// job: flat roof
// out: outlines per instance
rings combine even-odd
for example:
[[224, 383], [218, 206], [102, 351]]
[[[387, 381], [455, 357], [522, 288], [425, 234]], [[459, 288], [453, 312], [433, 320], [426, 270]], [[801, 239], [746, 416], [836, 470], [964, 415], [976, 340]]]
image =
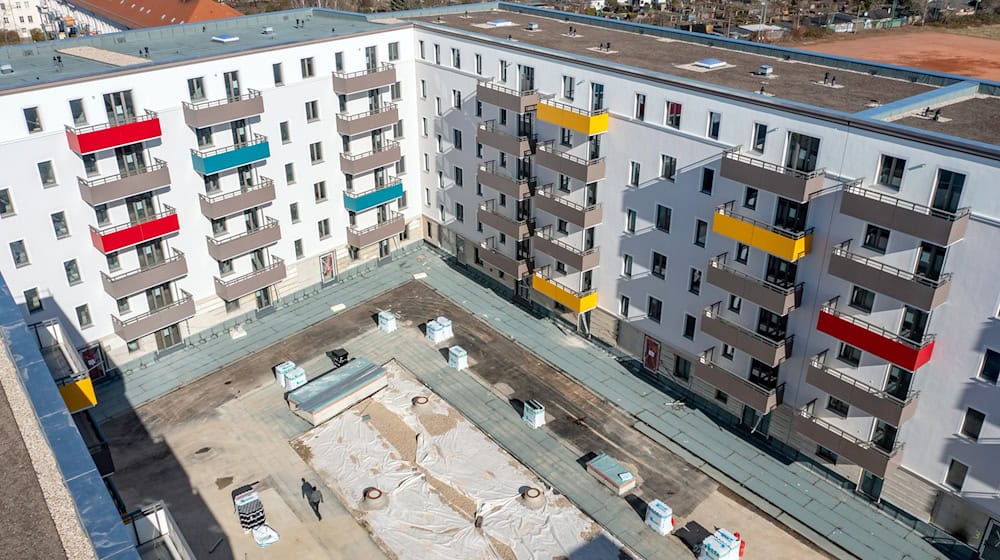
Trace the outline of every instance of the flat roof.
[[[1000, 98], [989, 96], [978, 96], [944, 104], [932, 105], [928, 116], [924, 118], [922, 110], [892, 121], [902, 125], [970, 139], [995, 144], [1000, 140]], [[933, 113], [940, 108], [940, 120], [933, 120]]]

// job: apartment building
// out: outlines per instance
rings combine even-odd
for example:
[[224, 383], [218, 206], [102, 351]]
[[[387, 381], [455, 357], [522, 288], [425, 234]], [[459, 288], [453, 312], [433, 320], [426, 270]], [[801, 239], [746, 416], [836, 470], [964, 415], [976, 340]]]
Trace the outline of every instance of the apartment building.
[[31, 30], [43, 27], [43, 17], [40, 0], [19, 0], [0, 2], [0, 29], [7, 31], [16, 31], [22, 40], [31, 39]]
[[269, 312], [283, 295], [333, 278], [345, 268], [386, 258], [403, 244], [425, 240], [510, 290], [512, 298], [548, 309], [581, 331], [631, 354], [691, 402], [791, 458], [813, 463], [880, 504], [942, 527], [978, 548], [1000, 519], [1000, 474], [995, 470], [1000, 346], [995, 239], [1000, 205], [989, 189], [998, 165], [998, 84], [506, 4], [480, 4], [380, 19], [321, 10], [303, 10], [79, 40], [87, 48], [57, 53], [40, 44], [0, 81], [3, 120], [24, 125], [0, 129], [6, 175], [0, 185], [0, 230], [11, 254], [0, 265], [29, 322], [62, 321], [75, 347], [95, 349], [112, 367], [152, 352], [170, 351], [194, 333], [249, 312]]

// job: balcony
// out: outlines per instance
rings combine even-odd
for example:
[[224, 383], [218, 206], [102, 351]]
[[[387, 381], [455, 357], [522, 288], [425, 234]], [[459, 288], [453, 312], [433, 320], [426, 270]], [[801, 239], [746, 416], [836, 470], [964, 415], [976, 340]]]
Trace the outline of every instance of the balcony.
[[881, 358], [906, 370], [915, 371], [928, 362], [932, 357], [935, 340], [931, 335], [924, 336], [920, 342], [915, 342], [877, 326], [838, 311], [835, 300], [824, 304], [818, 318], [817, 330]]
[[274, 182], [269, 178], [261, 177], [257, 184], [248, 186], [236, 191], [209, 196], [199, 193], [199, 200], [202, 214], [209, 219], [216, 219], [243, 212], [248, 209], [257, 207], [274, 201], [276, 197]]
[[129, 223], [98, 230], [91, 225], [90, 230], [92, 242], [95, 248], [105, 254], [110, 253], [179, 231], [179, 223], [175, 209], [164, 204], [164, 211], [142, 221]]
[[494, 237], [489, 237], [480, 244], [479, 256], [482, 261], [488, 265], [517, 280], [524, 278], [530, 273], [528, 261], [515, 259], [504, 254], [497, 249]]
[[885, 294], [895, 299], [924, 310], [931, 310], [944, 303], [948, 298], [951, 282], [951, 274], [942, 274], [938, 280], [933, 280], [880, 262], [876, 260], [849, 252], [850, 240], [834, 247], [830, 259], [828, 272], [832, 275], [877, 292]]
[[573, 130], [589, 136], [608, 132], [609, 115], [606, 109], [591, 111], [578, 108], [570, 105], [549, 100], [541, 100], [537, 107], [537, 118], [542, 121]]
[[726, 254], [711, 259], [706, 276], [707, 282], [720, 288], [734, 295], [761, 306], [780, 315], [786, 315], [801, 304], [803, 284], [781, 286], [755, 277], [738, 270], [726, 264]]
[[489, 187], [513, 199], [520, 200], [527, 198], [533, 195], [534, 191], [534, 185], [533, 180], [527, 178], [521, 179], [515, 179], [498, 169], [495, 161], [490, 160], [481, 165], [478, 170], [477, 180], [481, 185]]
[[345, 209], [356, 213], [360, 213], [365, 211], [390, 202], [403, 196], [404, 192], [402, 180], [390, 177], [384, 186], [378, 187], [374, 189], [358, 193], [351, 191], [345, 191], [343, 194], [343, 201]]
[[727, 150], [721, 160], [720, 175], [725, 178], [799, 202], [805, 202], [814, 194], [822, 190], [825, 183], [824, 169], [806, 173]]
[[248, 118], [252, 116], [262, 114], [264, 110], [263, 99], [259, 91], [250, 89], [247, 93], [234, 97], [196, 103], [183, 102], [182, 105], [185, 122], [192, 128], [206, 128], [214, 125]]
[[783, 403], [784, 383], [773, 389], [767, 389], [722, 367], [714, 362], [709, 355], [713, 352], [702, 353], [694, 365], [694, 376], [758, 411], [762, 414], [768, 414]]
[[793, 415], [792, 429], [822, 446], [836, 453], [841, 457], [883, 478], [894, 471], [901, 461], [901, 444], [897, 444], [892, 451], [887, 452], [871, 442], [860, 439], [839, 429], [831, 424], [804, 411], [800, 411]]
[[388, 142], [379, 148], [366, 152], [357, 154], [349, 153], [340, 153], [340, 160], [341, 171], [348, 174], [357, 175], [393, 164], [399, 160], [401, 155], [401, 149], [398, 142]]
[[497, 129], [495, 120], [489, 120], [479, 126], [477, 133], [477, 143], [488, 146], [519, 158], [533, 154], [534, 139], [530, 136], [514, 136], [503, 131], [503, 129]]
[[235, 301], [242, 297], [273, 285], [286, 278], [286, 268], [283, 260], [272, 256], [272, 263], [268, 266], [231, 280], [214, 279], [216, 294], [223, 300], [228, 302]]
[[844, 186], [840, 208], [841, 213], [887, 228], [905, 233], [941, 246], [947, 246], [963, 238], [965, 234], [971, 213], [969, 208], [962, 208], [952, 213], [913, 203], [875, 191], [863, 188], [858, 184]]
[[539, 103], [538, 91], [534, 90], [520, 91], [491, 82], [479, 82], [477, 86], [477, 100], [481, 102], [486, 103], [517, 113], [523, 113]]
[[264, 226], [248, 231], [221, 239], [207, 237], [208, 252], [211, 257], [218, 261], [227, 260], [276, 243], [281, 239], [281, 233], [278, 221], [268, 217]]
[[397, 236], [404, 232], [406, 228], [406, 224], [403, 214], [393, 212], [389, 219], [376, 225], [361, 229], [354, 227], [348, 226], [347, 231], [347, 241], [349, 245], [358, 248], [363, 248], [380, 242], [386, 239]]
[[516, 240], [523, 240], [528, 238], [531, 234], [531, 224], [526, 220], [517, 220], [513, 218], [502, 215], [496, 210], [496, 201], [492, 199], [482, 203], [477, 212], [477, 217], [479, 222], [507, 235]]
[[813, 228], [797, 232], [770, 225], [735, 213], [733, 201], [717, 208], [714, 216], [712, 228], [714, 232], [759, 249], [788, 261], [794, 262], [810, 253], [813, 236]]
[[606, 171], [605, 158], [599, 158], [587, 160], [565, 152], [555, 151], [553, 141], [549, 141], [537, 147], [536, 164], [551, 170], [588, 183], [603, 179]]
[[80, 357], [62, 324], [58, 319], [51, 319], [30, 325], [44, 361], [54, 381], [67, 408], [71, 414], [93, 407], [97, 404], [96, 394], [87, 368], [81, 360]]
[[78, 128], [66, 127], [66, 133], [69, 146], [72, 151], [80, 156], [125, 145], [133, 144], [157, 138], [162, 135], [158, 114], [147, 110], [145, 114], [115, 122]]
[[383, 63], [377, 67], [351, 73], [335, 72], [332, 75], [333, 90], [340, 94], [351, 94], [390, 86], [397, 81], [395, 67], [391, 64]]
[[112, 315], [113, 331], [122, 339], [126, 341], [132, 341], [193, 317], [195, 313], [194, 301], [191, 295], [181, 290], [182, 296], [179, 300], [154, 310], [129, 318], [124, 321]]
[[572, 202], [554, 193], [551, 184], [544, 186], [536, 192], [537, 196], [533, 199], [536, 208], [585, 229], [601, 224], [603, 220], [603, 213], [601, 204], [585, 206]]
[[701, 331], [737, 349], [746, 353], [767, 365], [773, 367], [781, 364], [791, 355], [794, 337], [790, 336], [781, 340], [774, 340], [720, 316], [721, 302], [718, 302], [704, 309], [701, 325]]
[[163, 502], [158, 502], [127, 514], [122, 517], [141, 560], [191, 560], [196, 558], [166, 506]]
[[806, 381], [811, 385], [870, 414], [875, 417], [897, 427], [915, 415], [918, 393], [914, 392], [901, 399], [886, 392], [866, 384], [844, 373], [825, 365], [826, 351], [812, 359], [807, 370]]
[[171, 181], [170, 175], [166, 162], [154, 158], [154, 164], [135, 170], [128, 170], [112, 176], [92, 180], [88, 180], [78, 177], [78, 185], [82, 199], [90, 205], [95, 206], [107, 203], [167, 186]]
[[598, 267], [600, 263], [600, 253], [597, 247], [586, 250], [578, 249], [554, 237], [551, 225], [536, 231], [533, 241], [533, 248], [564, 263], [573, 268], [582, 271], [588, 270]]
[[532, 288], [540, 294], [552, 300], [577, 313], [584, 313], [597, 307], [597, 294], [596, 290], [581, 292], [567, 287], [551, 279], [545, 277], [540, 273], [535, 273], [532, 277]]
[[221, 171], [249, 164], [266, 159], [270, 156], [269, 144], [265, 136], [255, 134], [253, 139], [247, 142], [206, 151], [191, 149], [192, 163], [195, 171], [203, 175], [215, 174]]
[[188, 271], [185, 255], [175, 249], [172, 256], [159, 263], [113, 276], [101, 272], [102, 283], [106, 293], [117, 300], [135, 294], [142, 292], [147, 289], [160, 285], [187, 275]]
[[107, 477], [116, 471], [108, 442], [103, 432], [90, 413], [76, 414], [71, 412], [73, 420], [96, 466], [101, 477]]
[[376, 109], [354, 114], [337, 114], [336, 119], [337, 132], [342, 135], [352, 136], [392, 126], [399, 121], [399, 114], [398, 107], [394, 104], [388, 104]]

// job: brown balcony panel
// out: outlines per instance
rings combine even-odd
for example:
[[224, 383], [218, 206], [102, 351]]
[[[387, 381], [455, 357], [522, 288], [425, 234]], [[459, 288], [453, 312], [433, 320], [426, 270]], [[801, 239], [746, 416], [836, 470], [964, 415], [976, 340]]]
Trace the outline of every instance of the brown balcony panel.
[[906, 402], [902, 401], [884, 392], [852, 378], [845, 374], [812, 361], [808, 367], [806, 381], [811, 385], [868, 413], [877, 418], [897, 427], [912, 417], [916, 410], [917, 400], [917, 395], [913, 394]]
[[584, 160], [575, 156], [561, 155], [556, 151], [539, 149], [536, 155], [537, 164], [546, 168], [585, 182], [593, 182], [605, 178], [606, 164], [604, 157], [594, 160]]
[[492, 86], [483, 83], [479, 83], [477, 87], [477, 100], [486, 103], [518, 113], [523, 113], [530, 107], [538, 104], [539, 98], [537, 91], [533, 91], [521, 93], [515, 90], [496, 85]]
[[477, 216], [479, 221], [484, 224], [517, 240], [525, 239], [529, 235], [529, 231], [527, 223], [523, 221], [517, 221], [512, 218], [507, 217], [488, 211], [483, 208], [479, 208]]
[[195, 315], [195, 307], [193, 299], [189, 294], [182, 292], [182, 297], [173, 303], [159, 309], [147, 312], [140, 315], [123, 320], [112, 315], [114, 332], [125, 341], [132, 341], [187, 319]]
[[583, 271], [592, 269], [599, 266], [600, 256], [599, 249], [595, 248], [588, 251], [581, 251], [558, 241], [537, 235], [533, 238], [534, 248], [543, 253], [563, 262], [573, 268]]
[[786, 290], [753, 277], [739, 272], [727, 266], [710, 263], [707, 272], [706, 278], [707, 282], [726, 291], [781, 315], [786, 314], [797, 306], [797, 294], [795, 289]]
[[519, 261], [515, 259], [503, 254], [499, 250], [480, 247], [479, 252], [479, 257], [485, 263], [493, 267], [518, 280], [525, 277], [529, 274], [527, 262], [523, 260]]
[[535, 207], [582, 228], [588, 228], [601, 224], [603, 219], [602, 208], [600, 204], [586, 208], [568, 201], [551, 193], [545, 193], [533, 198]]
[[883, 478], [895, 470], [900, 462], [902, 453], [897, 452], [891, 455], [879, 449], [872, 444], [857, 439], [830, 428], [828, 424], [812, 417], [805, 417], [796, 412], [793, 416], [793, 429], [816, 443], [836, 453], [841, 457]]
[[109, 276], [102, 272], [101, 277], [105, 292], [115, 299], [120, 299], [184, 276], [188, 273], [186, 259], [183, 253], [175, 250], [175, 255], [161, 263], [114, 276]]
[[136, 174], [118, 175], [89, 181], [78, 177], [78, 185], [82, 199], [90, 205], [94, 206], [122, 199], [169, 185], [171, 181], [169, 170], [165, 162], [157, 160], [157, 163]]
[[860, 188], [853, 188], [843, 191], [840, 212], [850, 216], [923, 239], [942, 246], [950, 245], [964, 237], [970, 216], [970, 212], [964, 211], [956, 215], [951, 215], [904, 202], [876, 192]]
[[529, 197], [531, 194], [531, 190], [528, 181], [517, 181], [507, 176], [497, 173], [492, 173], [480, 168], [477, 175], [477, 181], [484, 186], [489, 187], [512, 198], [519, 200]]
[[480, 127], [477, 133], [477, 142], [484, 145], [497, 149], [508, 154], [512, 154], [516, 157], [521, 157], [531, 151], [530, 143], [527, 137], [518, 137], [496, 130], [490, 130]]
[[711, 362], [704, 362], [699, 360], [695, 362], [694, 375], [700, 379], [760, 412], [765, 415], [781, 405], [781, 394], [775, 389], [766, 389], [734, 374]]
[[739, 154], [732, 153], [727, 155], [721, 160], [720, 175], [725, 178], [766, 191], [770, 192], [789, 199], [801, 202], [808, 200], [811, 195], [823, 189], [825, 181], [825, 175], [820, 171], [807, 174], [787, 169], [781, 166]]
[[230, 259], [278, 242], [281, 238], [281, 232], [277, 221], [272, 221], [258, 229], [219, 240], [208, 238], [208, 253], [214, 259], [220, 261]]
[[209, 219], [215, 219], [243, 212], [245, 210], [266, 204], [274, 201], [276, 196], [273, 180], [267, 179], [257, 185], [240, 190], [213, 196], [199, 195], [202, 214]]
[[335, 73], [333, 76], [333, 88], [336, 93], [348, 94], [371, 90], [390, 86], [396, 82], [396, 71], [393, 65], [384, 64], [378, 70], [349, 73]]
[[286, 276], [286, 270], [284, 262], [279, 259], [274, 259], [274, 263], [262, 269], [231, 280], [222, 280], [218, 278], [214, 278], [216, 294], [225, 301], [234, 301], [242, 297], [282, 281]]
[[374, 112], [370, 111], [355, 115], [337, 115], [336, 119], [338, 132], [343, 135], [353, 136], [374, 130], [389, 127], [395, 124], [399, 119], [399, 114], [397, 106], [393, 105]]
[[890, 267], [877, 268], [869, 265], [878, 263], [874, 261], [865, 262], [864, 257], [853, 257], [851, 253], [833, 252], [830, 257], [828, 273], [876, 292], [882, 293], [903, 302], [925, 310], [936, 308], [947, 300], [950, 290], [950, 276], [946, 275], [936, 283]]
[[775, 342], [733, 323], [725, 320], [714, 314], [703, 314], [701, 322], [701, 330], [707, 334], [744, 352], [772, 367], [778, 365], [784, 361], [788, 355], [788, 348], [786, 342]]
[[354, 175], [359, 175], [372, 170], [394, 164], [400, 159], [401, 153], [401, 149], [397, 143], [381, 150], [369, 152], [356, 157], [346, 154], [341, 154], [340, 159], [341, 171]]
[[398, 215], [380, 224], [363, 229], [359, 229], [351, 227], [347, 227], [347, 240], [349, 245], [358, 248], [363, 248], [379, 242], [385, 239], [392, 237], [397, 236], [405, 231], [406, 227], [405, 219], [402, 215]]
[[258, 93], [243, 96], [239, 99], [233, 100], [220, 100], [216, 102], [197, 104], [184, 103], [183, 110], [185, 123], [194, 128], [204, 128], [214, 125], [248, 118], [252, 116], [262, 114], [264, 110], [263, 97]]

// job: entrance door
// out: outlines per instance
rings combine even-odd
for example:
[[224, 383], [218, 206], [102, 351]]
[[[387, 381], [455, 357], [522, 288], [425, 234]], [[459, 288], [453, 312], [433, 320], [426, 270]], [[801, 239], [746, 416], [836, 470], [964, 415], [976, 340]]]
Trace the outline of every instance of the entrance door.
[[227, 98], [231, 100], [239, 98], [241, 94], [238, 72], [236, 71], [224, 73], [224, 81]]
[[388, 239], [384, 239], [379, 242], [379, 259], [389, 258], [390, 254], [390, 247]]
[[256, 291], [255, 293], [256, 309], [261, 310], [269, 308], [273, 303], [270, 287]]
[[458, 262], [462, 264], [466, 264], [465, 241], [464, 237], [456, 234], [455, 241], [455, 252]]
[[759, 412], [748, 405], [744, 405], [740, 420], [740, 426], [750, 431], [750, 434], [761, 437], [766, 439], [768, 432], [770, 419], [770, 415], [764, 415]]
[[654, 339], [646, 335], [644, 346], [643, 364], [646, 369], [654, 373], [658, 370], [659, 364], [659, 360], [660, 344]]
[[526, 278], [519, 279], [516, 285], [516, 295], [523, 299], [529, 299], [530, 295], [531, 280], [530, 277], [524, 277]]

